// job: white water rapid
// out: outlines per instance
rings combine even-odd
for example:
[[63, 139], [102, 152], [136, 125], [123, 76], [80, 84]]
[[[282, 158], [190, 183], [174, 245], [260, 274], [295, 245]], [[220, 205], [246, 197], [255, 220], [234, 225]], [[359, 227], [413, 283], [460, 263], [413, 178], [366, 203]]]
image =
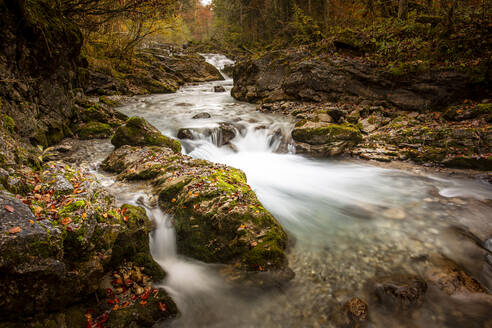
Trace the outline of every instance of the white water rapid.
[[[190, 128], [189, 133], [195, 140], [182, 140], [185, 152], [191, 156], [225, 164], [242, 169], [248, 177], [248, 181], [264, 205], [279, 221], [288, 232], [291, 239], [296, 241], [289, 251], [289, 262], [296, 275], [289, 287], [278, 291], [265, 292], [233, 287], [220, 274], [220, 266], [202, 263], [180, 256], [176, 249], [172, 218], [165, 216], [159, 209], [147, 206], [149, 213], [158, 225], [151, 238], [153, 256], [169, 275], [161, 286], [171, 294], [181, 311], [181, 316], [168, 325], [175, 327], [330, 327], [329, 313], [334, 304], [364, 293], [364, 285], [379, 272], [390, 272], [397, 267], [413, 268], [409, 259], [435, 253], [442, 253], [454, 258], [462, 259], [471, 255], [459, 246], [456, 237], [446, 232], [451, 224], [484, 224], [490, 231], [490, 201], [492, 194], [490, 184], [470, 179], [454, 179], [380, 168], [359, 162], [308, 159], [294, 154], [290, 134], [294, 122], [284, 117], [256, 112], [254, 105], [236, 101], [230, 95], [233, 80], [227, 77], [224, 81], [185, 86], [174, 94], [144, 96], [118, 109], [128, 115], [144, 117], [166, 135], [176, 138], [181, 128]], [[439, 316], [429, 314], [414, 320], [414, 327], [445, 326]], [[209, 62], [220, 68], [232, 61], [220, 55], [204, 55]], [[131, 201], [136, 202], [138, 196], [146, 193], [127, 190], [120, 194], [133, 195]], [[385, 318], [386, 325], [407, 327], [396, 319]], [[236, 135], [229, 143], [221, 146], [230, 131]], [[374, 314], [373, 319], [377, 327], [382, 323], [381, 315]], [[214, 86], [223, 86], [227, 92], [214, 92]], [[478, 274], [482, 274], [482, 266], [476, 265]], [[193, 119], [198, 114], [210, 118]]]

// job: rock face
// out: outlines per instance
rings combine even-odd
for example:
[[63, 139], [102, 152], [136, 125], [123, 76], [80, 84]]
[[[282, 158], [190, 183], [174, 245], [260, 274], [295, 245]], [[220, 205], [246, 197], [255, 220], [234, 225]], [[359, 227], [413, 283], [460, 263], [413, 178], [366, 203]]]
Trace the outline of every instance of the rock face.
[[[165, 275], [161, 268], [154, 262], [150, 253], [148, 236], [152, 228], [144, 209], [129, 205], [119, 208], [115, 206], [111, 197], [94, 179], [61, 163], [52, 164], [48, 167], [44, 168], [43, 172], [26, 172], [27, 180], [36, 185], [31, 191], [17, 198], [6, 192], [0, 192], [0, 319], [4, 322], [24, 320], [30, 320], [34, 317], [42, 318], [48, 313], [64, 311], [71, 306], [84, 307], [97, 292], [101, 298], [108, 293], [101, 283], [105, 277], [122, 267], [136, 268], [147, 277], [145, 281], [136, 279], [127, 290], [151, 288], [150, 281], [163, 279]], [[162, 314], [155, 303], [155, 310], [164, 318], [176, 313], [175, 304], [167, 298], [170, 311]], [[73, 184], [76, 189], [63, 186], [63, 193], [55, 194], [56, 190], [60, 191], [60, 184]], [[126, 319], [129, 324], [135, 321], [130, 313]], [[137, 305], [128, 302], [129, 310]], [[98, 305], [96, 311], [106, 311]], [[161, 297], [168, 297], [163, 291]], [[85, 321], [82, 311], [81, 320]]]
[[128, 180], [152, 180], [154, 192], [159, 198], [159, 204], [164, 211], [174, 216], [179, 252], [194, 258], [207, 262], [216, 262], [235, 265], [245, 270], [262, 271], [284, 270], [288, 267], [284, 251], [286, 247], [287, 235], [272, 215], [264, 209], [247, 183], [244, 173], [236, 169], [202, 160], [198, 160], [174, 153], [169, 148], [122, 146], [103, 162], [103, 169], [119, 173], [118, 178]]
[[335, 308], [331, 315], [331, 318], [334, 324], [335, 323], [337, 327], [356, 328], [363, 327], [368, 320], [368, 315], [369, 313], [368, 306], [362, 299], [355, 297], [350, 300], [346, 302], [343, 306]]
[[171, 148], [176, 152], [181, 152], [181, 146], [179, 141], [171, 139], [162, 135], [158, 130], [145, 120], [139, 117], [132, 117], [127, 120], [125, 125], [118, 128], [111, 140], [112, 144], [117, 148], [124, 145], [141, 146], [162, 146]]
[[70, 122], [75, 116], [72, 99], [78, 86], [76, 74], [82, 40], [82, 35], [77, 26], [59, 13], [50, 1], [5, 0], [0, 3], [0, 27], [2, 31], [0, 38], [0, 114], [0, 164], [7, 163], [33, 161], [37, 152], [32, 148], [19, 144], [19, 142], [31, 142], [45, 146], [57, 142], [70, 133]]
[[307, 153], [311, 155], [322, 156], [322, 157], [339, 155], [347, 149], [350, 149], [362, 141], [362, 135], [358, 128], [349, 124], [344, 124], [340, 125], [336, 124], [328, 124], [300, 121], [296, 126], [292, 133], [292, 137], [296, 142], [296, 151], [299, 153]]
[[307, 101], [325, 102], [330, 101], [353, 101], [359, 97], [366, 100], [377, 101], [402, 109], [419, 111], [431, 108], [441, 108], [456, 101], [472, 97], [478, 94], [486, 95], [486, 91], [477, 83], [472, 82], [466, 75], [454, 72], [426, 72], [413, 75], [400, 75], [392, 74], [368, 62], [350, 58], [330, 58], [314, 59], [307, 50], [300, 49], [270, 52], [259, 58], [245, 60], [236, 64], [234, 71], [234, 87], [231, 92], [235, 98], [252, 102], [270, 102], [293, 99]]

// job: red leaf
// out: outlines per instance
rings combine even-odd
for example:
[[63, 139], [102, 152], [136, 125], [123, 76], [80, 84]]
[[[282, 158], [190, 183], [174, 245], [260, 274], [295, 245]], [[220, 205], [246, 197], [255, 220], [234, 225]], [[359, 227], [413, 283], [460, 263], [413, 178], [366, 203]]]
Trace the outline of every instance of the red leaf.
[[161, 302], [158, 303], [159, 310], [163, 311], [161, 312], [166, 312], [167, 310], [167, 308], [166, 304], [165, 304]]
[[16, 210], [11, 206], [9, 205], [4, 205], [4, 209], [9, 212], [12, 213]]

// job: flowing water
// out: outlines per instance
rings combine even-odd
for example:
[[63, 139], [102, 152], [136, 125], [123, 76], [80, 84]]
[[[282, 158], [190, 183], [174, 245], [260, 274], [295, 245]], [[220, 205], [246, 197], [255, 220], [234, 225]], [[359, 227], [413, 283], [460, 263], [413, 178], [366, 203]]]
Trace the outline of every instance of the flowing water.
[[[415, 168], [412, 172], [380, 168], [359, 162], [308, 159], [294, 154], [289, 134], [294, 124], [288, 118], [256, 112], [255, 106], [234, 100], [230, 95], [232, 80], [228, 78], [224, 81], [184, 86], [177, 93], [139, 97], [119, 110], [129, 115], [144, 117], [166, 135], [176, 137], [180, 128], [194, 128], [191, 133], [196, 140], [183, 140], [184, 151], [191, 156], [225, 164], [242, 169], [248, 177], [248, 181], [265, 207], [278, 219], [293, 241], [288, 253], [289, 265], [297, 276], [286, 287], [269, 291], [241, 288], [230, 284], [220, 273], [221, 266], [201, 263], [177, 254], [174, 231], [170, 219], [158, 209], [147, 205], [149, 215], [158, 223], [150, 243], [154, 257], [169, 275], [161, 285], [175, 298], [182, 315], [167, 326], [176, 327], [330, 327], [330, 313], [336, 304], [356, 296], [367, 299], [367, 287], [375, 276], [400, 271], [416, 273], [415, 259], [439, 253], [469, 265], [475, 276], [488, 288], [492, 287], [490, 270], [480, 249], [474, 244], [451, 233], [449, 227], [455, 224], [468, 226], [484, 240], [492, 236], [491, 211], [492, 188], [490, 184], [479, 180], [426, 175]], [[445, 314], [464, 308], [462, 302], [438, 293], [410, 321], [370, 308], [372, 326], [408, 327], [455, 326]], [[120, 201], [146, 203], [146, 191], [137, 185], [112, 184], [119, 192]], [[225, 133], [219, 128], [226, 121], [237, 135], [229, 144], [221, 146]], [[205, 55], [208, 61], [220, 68], [231, 61], [220, 55]], [[483, 322], [483, 312], [462, 314], [472, 322]], [[200, 113], [209, 113], [211, 118], [197, 119], [191, 118]], [[216, 93], [212, 88], [219, 84], [228, 92]]]

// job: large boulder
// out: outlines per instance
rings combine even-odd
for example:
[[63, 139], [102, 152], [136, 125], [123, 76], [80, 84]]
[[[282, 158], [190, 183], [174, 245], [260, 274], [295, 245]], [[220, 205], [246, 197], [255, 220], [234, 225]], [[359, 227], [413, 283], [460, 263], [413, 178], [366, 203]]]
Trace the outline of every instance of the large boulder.
[[159, 198], [159, 204], [164, 211], [173, 215], [177, 236], [177, 242], [180, 253], [207, 262], [216, 262], [234, 265], [245, 270], [262, 271], [284, 270], [288, 267], [285, 252], [287, 244], [287, 236], [277, 221], [261, 204], [247, 183], [245, 174], [240, 170], [174, 153], [169, 148], [123, 146], [116, 150], [101, 165], [107, 170], [119, 173], [118, 178], [129, 180], [152, 180], [154, 192]]
[[131, 117], [125, 122], [127, 123], [117, 129], [111, 141], [116, 148], [126, 145], [139, 146], [161, 146], [170, 148], [176, 152], [181, 152], [181, 146], [179, 141], [163, 136], [159, 131], [144, 119], [139, 117]]
[[[107, 310], [97, 303], [96, 293], [101, 299], [107, 295], [107, 287], [102, 283], [110, 278], [114, 271], [123, 268], [138, 270], [144, 278], [129, 282], [125, 288], [128, 292], [140, 295], [139, 290], [150, 290], [152, 281], [162, 280], [166, 275], [150, 254], [149, 237], [152, 227], [144, 209], [132, 205], [116, 206], [111, 196], [92, 177], [61, 163], [52, 163], [41, 172], [28, 173], [29, 180], [35, 182], [35, 187], [24, 195], [15, 197], [7, 192], [0, 192], [0, 319], [12, 326], [33, 318], [42, 319], [50, 313], [60, 313], [73, 306], [83, 309], [90, 307], [101, 313]], [[61, 179], [73, 185], [72, 189], [66, 188], [63, 193], [55, 193]], [[138, 306], [135, 301], [125, 305], [130, 308]], [[169, 303], [169, 308], [176, 312], [174, 303]], [[130, 312], [128, 322], [134, 321]], [[167, 317], [170, 313], [162, 313], [162, 318]], [[117, 287], [110, 286], [116, 293]], [[159, 292], [166, 298], [165, 292]]]
[[336, 156], [352, 148], [362, 141], [362, 135], [360, 131], [356, 126], [349, 124], [330, 124], [308, 121], [300, 121], [292, 132], [292, 137], [296, 142], [296, 151], [299, 153], [305, 153], [310, 155], [323, 157], [330, 156]]

